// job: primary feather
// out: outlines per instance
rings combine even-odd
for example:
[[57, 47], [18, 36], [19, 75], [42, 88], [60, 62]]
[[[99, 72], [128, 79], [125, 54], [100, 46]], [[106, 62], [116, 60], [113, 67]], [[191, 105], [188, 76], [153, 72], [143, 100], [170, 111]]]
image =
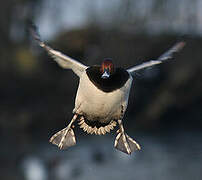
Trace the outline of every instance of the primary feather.
[[62, 68], [67, 69], [72, 69], [73, 72], [80, 77], [83, 71], [85, 71], [87, 68], [87, 66], [86, 66], [74, 59], [68, 56], [63, 54], [60, 52], [53, 49], [47, 45], [42, 41], [35, 25], [31, 24], [30, 27], [30, 31], [35, 40], [38, 42], [41, 47], [45, 49], [48, 53]]
[[169, 60], [173, 58], [174, 53], [178, 52], [184, 47], [186, 43], [183, 41], [177, 43], [167, 51], [161, 55], [158, 59], [154, 60], [151, 60], [147, 62], [143, 63], [139, 65], [134, 66], [126, 70], [132, 75], [134, 75], [136, 71], [149, 67], [159, 64], [167, 60]]

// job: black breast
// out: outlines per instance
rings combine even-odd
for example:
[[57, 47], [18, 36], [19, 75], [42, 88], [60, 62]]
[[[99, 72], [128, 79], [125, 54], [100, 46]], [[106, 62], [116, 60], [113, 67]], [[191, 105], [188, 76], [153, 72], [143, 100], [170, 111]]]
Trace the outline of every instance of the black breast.
[[101, 78], [102, 75], [100, 71], [100, 66], [92, 66], [86, 69], [86, 74], [87, 72], [88, 77], [93, 84], [99, 89], [105, 92], [111, 92], [120, 88], [123, 87], [126, 82], [129, 78], [129, 74], [125, 69], [121, 68], [116, 68], [115, 71], [109, 78], [105, 79]]

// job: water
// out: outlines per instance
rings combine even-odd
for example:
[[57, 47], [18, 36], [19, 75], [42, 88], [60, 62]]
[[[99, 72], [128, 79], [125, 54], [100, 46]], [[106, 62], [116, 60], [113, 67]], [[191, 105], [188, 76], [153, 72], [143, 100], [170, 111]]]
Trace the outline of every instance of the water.
[[134, 179], [149, 180], [147, 179], [164, 180], [188, 180], [192, 179], [197, 180], [201, 179], [202, 161], [202, 146], [201, 144], [202, 134], [194, 133], [177, 133], [179, 134], [165, 135], [144, 135], [144, 134], [133, 136], [141, 144], [142, 150], [134, 153], [130, 156], [118, 151], [113, 148], [114, 137], [110, 136], [101, 136], [81, 137], [77, 138], [78, 142], [76, 146], [64, 151], [60, 151], [54, 146], [42, 143], [38, 144], [34, 151], [31, 151], [21, 158], [19, 168], [25, 179], [32, 180], [43, 180], [47, 179], [62, 180], [68, 179], [97, 180], [109, 179], [112, 180], [130, 180]]

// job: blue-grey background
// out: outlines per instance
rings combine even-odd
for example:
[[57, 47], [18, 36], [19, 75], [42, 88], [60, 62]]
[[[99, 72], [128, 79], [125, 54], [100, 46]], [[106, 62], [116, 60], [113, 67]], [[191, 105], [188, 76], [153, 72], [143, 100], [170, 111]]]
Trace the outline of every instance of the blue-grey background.
[[[123, 0], [57, 0], [8, 0], [1, 2], [0, 11], [0, 138], [1, 142], [0, 155], [0, 177], [4, 180], [75, 180], [79, 179], [86, 180], [99, 180], [103, 179], [118, 180], [149, 179], [162, 180], [200, 180], [202, 176], [202, 90], [202, 0]], [[48, 142], [49, 138], [55, 133], [65, 127], [71, 119], [78, 82], [78, 78], [70, 71], [62, 69], [34, 42], [27, 30], [27, 23], [29, 19], [33, 20], [39, 28], [41, 36], [50, 46], [65, 53], [87, 65], [100, 64], [105, 57], [113, 58], [115, 65], [126, 68], [141, 63], [150, 59], [155, 59], [170, 47], [177, 41], [184, 39], [187, 43], [186, 47], [176, 55], [174, 60], [139, 72], [135, 76], [131, 91], [128, 109], [124, 119], [124, 126], [129, 135], [141, 144], [142, 150], [129, 156], [117, 151], [113, 147], [114, 140], [116, 135], [115, 131], [105, 136], [94, 136], [85, 134], [76, 126], [75, 131], [77, 139], [77, 145], [66, 150], [62, 151]]]

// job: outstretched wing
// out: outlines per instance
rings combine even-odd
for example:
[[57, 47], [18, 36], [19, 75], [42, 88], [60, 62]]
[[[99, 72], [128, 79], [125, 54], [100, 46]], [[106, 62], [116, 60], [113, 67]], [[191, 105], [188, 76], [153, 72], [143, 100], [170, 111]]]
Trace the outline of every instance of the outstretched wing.
[[136, 71], [149, 67], [153, 66], [154, 65], [159, 64], [167, 60], [169, 60], [173, 58], [173, 54], [180, 51], [185, 45], [186, 43], [183, 41], [177, 43], [176, 44], [163, 54], [156, 60], [151, 60], [147, 62], [143, 63], [139, 65], [134, 66], [126, 70], [131, 74], [134, 75]]
[[63, 54], [60, 52], [53, 49], [44, 43], [41, 39], [39, 34], [37, 30], [37, 28], [34, 24], [30, 24], [29, 27], [29, 29], [31, 33], [34, 38], [42, 48], [44, 48], [48, 53], [62, 68], [67, 69], [72, 69], [74, 73], [78, 75], [80, 77], [82, 73], [88, 67], [68, 56]]

